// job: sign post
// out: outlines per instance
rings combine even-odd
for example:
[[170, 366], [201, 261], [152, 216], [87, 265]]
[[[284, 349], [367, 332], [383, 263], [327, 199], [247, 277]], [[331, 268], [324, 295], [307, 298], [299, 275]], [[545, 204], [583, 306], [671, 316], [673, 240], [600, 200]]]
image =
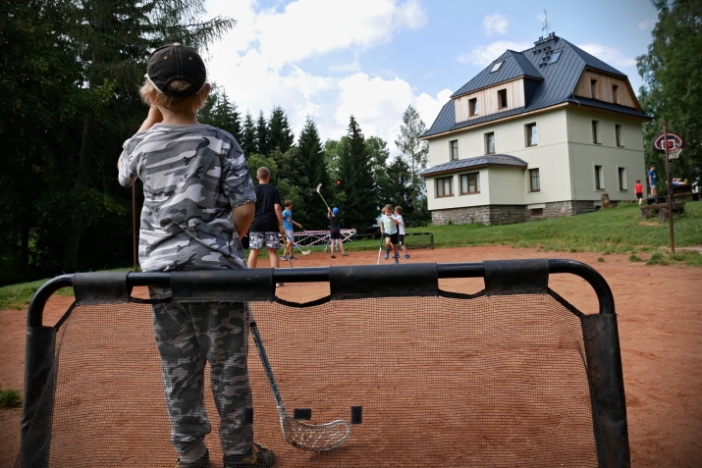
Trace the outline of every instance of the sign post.
[[667, 124], [664, 120], [663, 125], [663, 134], [659, 135], [654, 141], [653, 145], [655, 151], [661, 152], [665, 153], [666, 172], [667, 184], [667, 197], [669, 224], [670, 242], [671, 253], [675, 253], [673, 214], [672, 170], [670, 158], [670, 152], [675, 151], [677, 152], [683, 148], [683, 140], [677, 135], [673, 133], [668, 133], [667, 128]]

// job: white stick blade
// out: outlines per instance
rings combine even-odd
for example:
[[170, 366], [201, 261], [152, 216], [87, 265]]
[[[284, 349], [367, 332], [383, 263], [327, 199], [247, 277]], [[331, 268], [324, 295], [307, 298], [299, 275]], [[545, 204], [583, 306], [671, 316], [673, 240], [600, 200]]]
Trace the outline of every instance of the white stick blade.
[[285, 416], [281, 421], [282, 430], [287, 442], [296, 447], [301, 449], [313, 451], [328, 451], [339, 447], [349, 440], [351, 433], [351, 427], [349, 423], [343, 420], [339, 420], [324, 424], [317, 425], [305, 423], [297, 420], [289, 416]]
[[316, 191], [319, 192], [322, 185], [322, 183], [319, 183], [316, 188]]

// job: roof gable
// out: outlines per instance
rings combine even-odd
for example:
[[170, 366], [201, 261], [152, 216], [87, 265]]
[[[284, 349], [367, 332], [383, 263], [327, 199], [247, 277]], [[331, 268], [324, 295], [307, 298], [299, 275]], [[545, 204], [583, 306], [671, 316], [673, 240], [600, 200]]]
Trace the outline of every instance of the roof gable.
[[[564, 103], [578, 102], [572, 97], [578, 83], [586, 68], [594, 69], [626, 80], [626, 75], [586, 52], [552, 33], [548, 38], [537, 41], [533, 47], [521, 52], [507, 50], [501, 56], [455, 92], [448, 103], [444, 106], [430, 128], [421, 137], [426, 137], [478, 124], [538, 110]], [[524, 107], [487, 115], [466, 121], [455, 122], [454, 99], [520, 77], [524, 77], [526, 102]], [[600, 102], [594, 102], [592, 107], [601, 108], [646, 118], [645, 114], [637, 109]], [[494, 64], [501, 61], [505, 62], [498, 70], [491, 73]]]

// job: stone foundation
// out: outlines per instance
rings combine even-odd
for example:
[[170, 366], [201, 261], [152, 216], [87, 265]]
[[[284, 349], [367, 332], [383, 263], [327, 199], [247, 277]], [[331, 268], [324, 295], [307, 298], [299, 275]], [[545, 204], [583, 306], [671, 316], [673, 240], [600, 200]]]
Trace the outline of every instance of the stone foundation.
[[518, 223], [543, 219], [549, 219], [593, 212], [600, 208], [592, 201], [582, 201], [571, 200], [557, 202], [545, 203], [542, 209], [530, 209], [523, 205], [489, 205], [441, 210], [432, 210], [432, 224], [436, 225], [455, 224], [469, 224], [478, 223], [486, 225], [501, 225]]

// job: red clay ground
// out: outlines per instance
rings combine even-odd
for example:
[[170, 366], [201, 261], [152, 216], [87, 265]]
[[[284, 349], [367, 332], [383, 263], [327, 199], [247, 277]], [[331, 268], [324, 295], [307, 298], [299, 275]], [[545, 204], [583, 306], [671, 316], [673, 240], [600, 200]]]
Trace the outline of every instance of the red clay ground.
[[[601, 273], [612, 288], [618, 315], [628, 413], [629, 433], [633, 467], [702, 467], [702, 279], [702, 269], [689, 267], [648, 266], [643, 263], [631, 263], [626, 255], [606, 255], [603, 262], [597, 262], [599, 254], [549, 252], [500, 246], [412, 251], [411, 262], [479, 262], [485, 260], [531, 258], [568, 258], [588, 264]], [[26, 310], [0, 310], [0, 388], [22, 390], [23, 383]], [[0, 417], [0, 467], [11, 467], [19, 449], [20, 409], [1, 409]], [[569, 275], [553, 275], [550, 287], [586, 313], [596, 312], [594, 299], [580, 280]], [[355, 252], [349, 245], [350, 256], [331, 259], [329, 255], [316, 252], [308, 256], [299, 255], [294, 267], [321, 266], [345, 264], [375, 264], [378, 251]], [[328, 295], [328, 288], [315, 284], [287, 284], [278, 291], [283, 299], [301, 302]], [[56, 296], [49, 303], [44, 315], [46, 324], [52, 324], [63, 314], [73, 298]], [[468, 292], [475, 292], [483, 287], [476, 281], [441, 280], [442, 289], [468, 288]], [[259, 267], [268, 267], [268, 260], [260, 260]], [[290, 267], [289, 262], [282, 262], [283, 269]]]

